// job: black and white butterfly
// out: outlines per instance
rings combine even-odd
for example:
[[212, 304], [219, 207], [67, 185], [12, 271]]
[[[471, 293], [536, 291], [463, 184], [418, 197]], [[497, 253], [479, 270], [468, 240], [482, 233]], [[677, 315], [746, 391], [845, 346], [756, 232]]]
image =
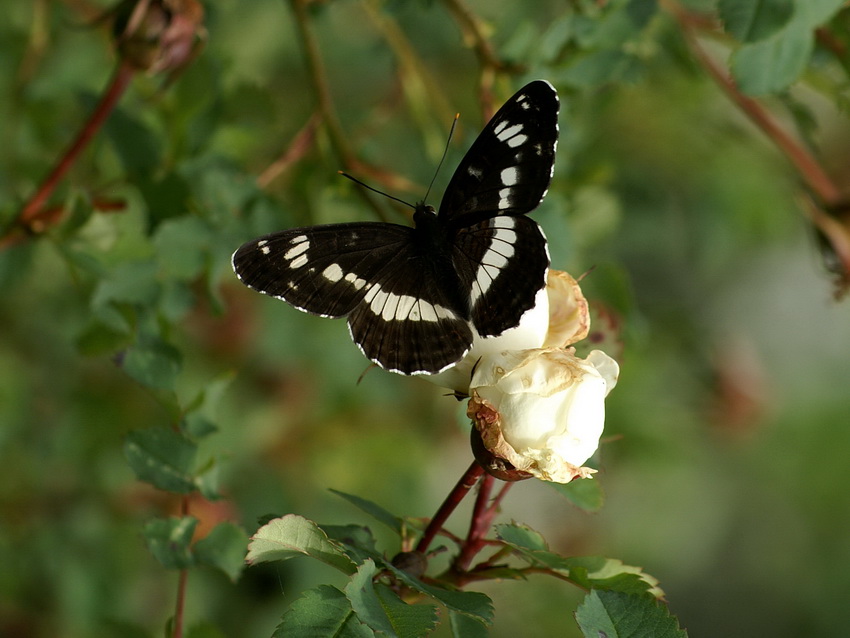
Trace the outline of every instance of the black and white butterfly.
[[352, 339], [369, 359], [390, 371], [406, 374], [438, 373], [459, 361], [470, 349], [475, 334], [485, 337], [496, 336], [518, 325], [523, 314], [534, 306], [536, 294], [544, 287], [549, 261], [546, 239], [537, 224], [525, 215], [537, 207], [547, 192], [552, 177], [558, 133], [558, 96], [549, 82], [538, 80], [527, 84], [503, 105], [482, 131], [456, 169], [437, 212], [423, 202], [417, 204], [413, 216], [415, 227], [376, 222], [345, 223], [290, 229], [247, 242], [232, 255], [234, 272], [247, 287], [283, 300], [305, 312], [332, 318], [347, 317]]

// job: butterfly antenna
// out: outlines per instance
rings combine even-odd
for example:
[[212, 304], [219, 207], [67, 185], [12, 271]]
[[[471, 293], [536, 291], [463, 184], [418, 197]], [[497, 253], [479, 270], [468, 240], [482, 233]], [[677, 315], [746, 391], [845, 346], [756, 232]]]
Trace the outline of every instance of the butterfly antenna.
[[340, 170], [338, 173], [366, 189], [376, 193], [409, 207], [415, 209], [415, 206], [401, 199], [388, 194], [369, 185], [345, 172]]
[[461, 113], [456, 113], [453, 121], [450, 130], [442, 156], [424, 197], [422, 201], [427, 201], [431, 189], [443, 163], [447, 155], [451, 140]]

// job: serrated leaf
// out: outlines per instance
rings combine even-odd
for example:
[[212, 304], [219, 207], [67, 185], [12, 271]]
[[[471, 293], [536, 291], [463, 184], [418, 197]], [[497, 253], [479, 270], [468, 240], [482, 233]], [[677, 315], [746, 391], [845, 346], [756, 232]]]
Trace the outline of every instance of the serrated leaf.
[[679, 628], [677, 619], [662, 605], [650, 597], [616, 592], [602, 592], [593, 590], [589, 593], [574, 614], [585, 638], [599, 638], [603, 635], [607, 638], [687, 638], [687, 632]]
[[380, 559], [380, 554], [377, 550], [374, 537], [368, 527], [357, 525], [334, 526], [330, 525], [320, 525], [321, 529], [327, 534], [329, 538], [343, 546], [347, 554], [356, 564], [362, 564], [367, 558]]
[[469, 616], [455, 612], [449, 610], [449, 615], [450, 625], [454, 638], [486, 638], [489, 634], [487, 626], [478, 620]]
[[542, 535], [529, 527], [515, 524], [496, 525], [496, 536], [515, 549], [519, 555], [537, 566], [542, 566], [552, 570], [580, 587], [640, 594], [647, 593], [659, 598], [663, 596], [663, 592], [658, 585], [658, 580], [646, 573], [639, 567], [627, 565], [618, 560], [599, 556], [579, 557], [566, 557], [550, 551]]
[[768, 37], [783, 27], [791, 18], [794, 12], [794, 4], [792, 0], [718, 0], [718, 12], [726, 30], [739, 40], [743, 42], [755, 42]]
[[407, 586], [440, 602], [450, 611], [454, 611], [475, 618], [488, 625], [493, 621], [493, 604], [489, 597], [479, 592], [472, 592], [448, 590], [429, 585], [413, 577], [389, 563], [384, 561], [383, 567], [392, 572], [397, 579]]
[[292, 604], [273, 634], [273, 638], [289, 638], [293, 636], [308, 638], [372, 638], [375, 634], [370, 628], [361, 623], [352, 609], [349, 601], [343, 592], [331, 586], [322, 585], [306, 592]]
[[574, 505], [584, 511], [589, 512], [595, 512], [600, 510], [604, 504], [605, 496], [600, 481], [594, 478], [580, 478], [565, 484], [548, 482], [545, 484], [554, 489], [569, 500]]
[[291, 514], [273, 520], [261, 527], [251, 539], [246, 560], [249, 564], [279, 560], [287, 560], [296, 556], [305, 555], [315, 558], [350, 575], [356, 571], [356, 566], [339, 545], [329, 539], [316, 523], [300, 516]]
[[172, 518], [165, 519], [153, 519], [146, 524], [143, 530], [143, 535], [150, 551], [161, 564], [167, 568], [184, 569], [192, 566], [195, 562], [191, 547], [191, 540], [198, 521], [194, 517]]
[[432, 605], [419, 604], [415, 605], [404, 603], [388, 586], [380, 584], [375, 585], [373, 579], [380, 571], [372, 560], [367, 560], [362, 564], [345, 589], [352, 607], [360, 620], [377, 632], [393, 636], [402, 636], [413, 638], [428, 635], [436, 626], [438, 621], [437, 608]]
[[395, 516], [380, 506], [373, 502], [358, 496], [331, 489], [329, 491], [343, 498], [352, 504], [388, 527], [400, 535], [402, 528], [402, 519]]
[[248, 541], [248, 536], [242, 528], [230, 522], [222, 522], [215, 526], [207, 536], [195, 543], [194, 552], [199, 563], [212, 567], [221, 571], [233, 581], [236, 581], [244, 568]]
[[197, 450], [196, 445], [174, 430], [162, 427], [131, 431], [124, 441], [124, 452], [129, 464], [139, 480], [149, 483], [162, 490], [183, 494], [189, 493], [196, 489], [195, 479], [193, 472]]
[[181, 355], [177, 349], [161, 340], [151, 337], [147, 337], [125, 351], [124, 355], [120, 359], [120, 364], [123, 370], [136, 381], [144, 386], [155, 389], [173, 391], [181, 368]]

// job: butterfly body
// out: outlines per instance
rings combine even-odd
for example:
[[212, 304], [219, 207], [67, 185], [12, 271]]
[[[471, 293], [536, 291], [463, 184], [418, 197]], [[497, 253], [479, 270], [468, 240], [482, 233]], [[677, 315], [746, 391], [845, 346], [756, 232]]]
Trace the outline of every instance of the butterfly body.
[[367, 357], [388, 370], [405, 374], [428, 374], [442, 371], [460, 360], [470, 349], [474, 336], [496, 336], [517, 325], [544, 284], [549, 261], [545, 237], [535, 222], [524, 215], [539, 205], [551, 180], [557, 136], [558, 101], [554, 89], [547, 82], [535, 81], [523, 88], [501, 108], [478, 137], [454, 173], [438, 211], [422, 202], [414, 207], [414, 227], [376, 222], [358, 222], [289, 229], [247, 242], [232, 256], [236, 275], [251, 288], [283, 300], [305, 312], [333, 318], [347, 317], [351, 337]]

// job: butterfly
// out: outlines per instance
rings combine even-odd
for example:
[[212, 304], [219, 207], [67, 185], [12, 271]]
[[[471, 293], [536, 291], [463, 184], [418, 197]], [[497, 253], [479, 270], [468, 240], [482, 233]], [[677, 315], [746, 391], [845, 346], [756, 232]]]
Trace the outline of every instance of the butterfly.
[[546, 239], [537, 223], [525, 215], [535, 209], [545, 196], [552, 178], [557, 141], [559, 100], [556, 91], [547, 81], [535, 80], [523, 87], [498, 110], [461, 160], [446, 189], [438, 211], [421, 201], [413, 210], [414, 227], [378, 222], [358, 222], [311, 226], [280, 231], [245, 243], [233, 254], [232, 263], [236, 275], [249, 288], [280, 299], [305, 312], [329, 318], [346, 318], [351, 336], [366, 357], [389, 371], [408, 375], [438, 373], [457, 363], [469, 352], [475, 336], [494, 337], [518, 325], [523, 314], [534, 306], [536, 294], [544, 287], [549, 261]]

